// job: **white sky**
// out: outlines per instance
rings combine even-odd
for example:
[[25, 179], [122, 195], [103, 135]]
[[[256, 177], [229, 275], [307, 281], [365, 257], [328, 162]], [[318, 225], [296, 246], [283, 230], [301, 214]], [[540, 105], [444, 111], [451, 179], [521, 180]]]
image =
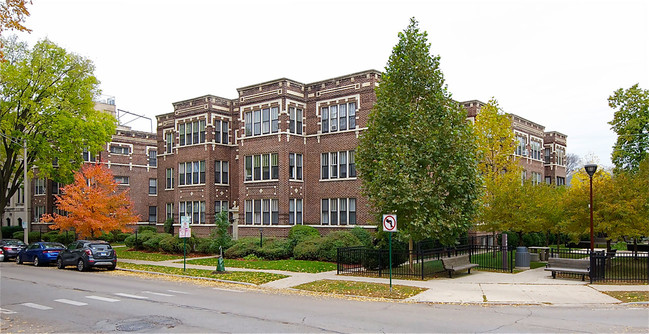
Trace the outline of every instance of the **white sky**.
[[[234, 0], [227, 1], [107, 0], [34, 0], [26, 24], [34, 32], [18, 36], [32, 44], [46, 37], [68, 50], [94, 60], [103, 93], [115, 97], [117, 108], [151, 117], [173, 111], [171, 103], [207, 94], [230, 98], [237, 98], [237, 88], [284, 77], [307, 83], [370, 69], [383, 70], [400, 31], [404, 31], [413, 15], [420, 23], [420, 29], [428, 32], [432, 55], [441, 55], [441, 67], [454, 98], [459, 101], [476, 99], [486, 102], [494, 95], [504, 110], [544, 125], [547, 131], [558, 131], [568, 135], [568, 152], [583, 156], [594, 153], [604, 165], [610, 165], [610, 155], [616, 136], [608, 124], [615, 112], [607, 106], [607, 98], [618, 88], [628, 88], [638, 82], [643, 89], [649, 89], [649, 1], [504, 1], [482, 0], [425, 1], [353, 0], [336, 1]], [[149, 122], [129, 124], [140, 130], [149, 130]]]

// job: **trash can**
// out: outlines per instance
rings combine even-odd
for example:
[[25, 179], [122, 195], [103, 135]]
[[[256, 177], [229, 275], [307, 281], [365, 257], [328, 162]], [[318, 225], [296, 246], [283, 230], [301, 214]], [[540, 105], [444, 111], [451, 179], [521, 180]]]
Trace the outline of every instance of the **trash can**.
[[540, 260], [540, 256], [544, 253], [530, 253], [530, 261], [533, 262], [539, 262]]
[[516, 249], [515, 262], [515, 267], [520, 268], [529, 268], [530, 266], [530, 253], [529, 253], [527, 248], [525, 247], [517, 247]]

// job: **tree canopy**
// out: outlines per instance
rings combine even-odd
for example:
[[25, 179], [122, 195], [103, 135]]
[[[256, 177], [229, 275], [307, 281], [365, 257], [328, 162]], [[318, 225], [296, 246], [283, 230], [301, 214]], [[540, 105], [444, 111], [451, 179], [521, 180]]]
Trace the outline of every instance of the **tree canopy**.
[[616, 109], [613, 120], [609, 122], [613, 129], [618, 135], [617, 141], [613, 148], [612, 161], [614, 163], [616, 172], [624, 170], [633, 172], [637, 170], [641, 161], [649, 157], [649, 90], [641, 89], [637, 84], [626, 90], [618, 89], [608, 99], [610, 108]]
[[358, 149], [356, 161], [364, 192], [372, 206], [378, 223], [383, 213], [397, 213], [399, 223], [399, 233], [402, 237], [417, 240], [430, 237], [435, 238], [446, 244], [453, 244], [458, 236], [468, 230], [475, 214], [478, 182], [475, 155], [475, 146], [470, 127], [467, 123], [465, 110], [453, 100], [445, 85], [438, 56], [431, 56], [426, 32], [420, 32], [417, 21], [413, 18], [405, 31], [399, 33], [399, 41], [394, 47], [376, 91], [377, 100], [369, 115], [367, 130], [363, 132]]
[[[94, 66], [90, 60], [71, 53], [47, 40], [40, 41], [31, 49], [24, 43], [14, 39], [6, 41], [6, 61], [0, 64], [0, 157], [0, 215], [2, 215], [8, 201], [21, 186], [23, 179], [23, 164], [27, 163], [29, 169], [34, 166], [38, 167], [39, 177], [47, 177], [66, 183], [71, 181], [73, 171], [78, 170], [82, 161], [82, 153], [85, 148], [94, 153], [99, 152], [115, 131], [116, 123], [114, 116], [94, 109], [93, 99], [99, 94], [98, 81], [94, 75]], [[27, 162], [23, 161], [23, 141], [27, 142]]]
[[84, 165], [80, 171], [75, 173], [73, 183], [62, 188], [63, 194], [56, 197], [57, 208], [66, 212], [66, 216], [55, 213], [51, 215], [47, 214], [42, 217], [45, 222], [54, 222], [49, 228], [65, 230], [74, 229], [78, 236], [82, 238], [96, 236], [104, 232], [109, 232], [115, 230], [127, 231], [126, 224], [138, 222], [139, 217], [133, 213], [133, 207], [127, 191], [118, 191], [118, 183], [114, 180], [112, 172], [102, 164]]
[[[0, 37], [5, 30], [14, 30], [28, 32], [32, 31], [22, 24], [26, 18], [30, 14], [27, 8], [27, 4], [31, 4], [32, 0], [7, 0], [0, 2]], [[0, 40], [0, 61], [4, 61], [4, 41]]]

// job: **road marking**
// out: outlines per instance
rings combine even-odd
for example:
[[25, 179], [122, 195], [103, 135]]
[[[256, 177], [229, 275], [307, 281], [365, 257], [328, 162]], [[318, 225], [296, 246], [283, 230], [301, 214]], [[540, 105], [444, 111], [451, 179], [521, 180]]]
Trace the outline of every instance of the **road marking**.
[[224, 291], [233, 292], [237, 292], [239, 293], [244, 291], [241, 290], [232, 289], [222, 288], [212, 288], [215, 290]]
[[38, 304], [32, 303], [24, 303], [20, 305], [32, 308], [42, 310], [49, 310], [53, 308], [46, 306]]
[[121, 300], [111, 298], [96, 296], [86, 296], [86, 298], [98, 300], [108, 302], [118, 302]]
[[169, 292], [176, 293], [185, 294], [189, 294], [191, 293], [181, 291], [171, 290], [166, 290]]
[[62, 299], [56, 299], [58, 300], [54, 300], [54, 301], [66, 304], [77, 306], [83, 306], [88, 305], [87, 303], [75, 301], [74, 300]]
[[139, 296], [130, 294], [122, 293], [113, 293], [116, 295], [129, 298], [140, 299], [148, 299], [148, 297], [143, 296]]
[[17, 313], [17, 312], [6, 309], [0, 308], [0, 314], [13, 314]]
[[142, 291], [142, 293], [155, 295], [160, 296], [171, 297], [174, 295], [169, 294], [156, 292], [146, 291]]

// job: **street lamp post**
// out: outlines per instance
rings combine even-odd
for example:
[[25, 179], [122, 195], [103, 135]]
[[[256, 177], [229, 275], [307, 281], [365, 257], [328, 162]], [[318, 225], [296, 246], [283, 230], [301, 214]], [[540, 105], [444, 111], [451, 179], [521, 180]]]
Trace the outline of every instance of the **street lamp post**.
[[590, 207], [589, 205], [590, 211], [590, 251], [592, 255], [594, 251], [594, 239], [593, 216], [593, 191], [592, 180], [595, 173], [598, 167], [596, 164], [588, 164], [584, 166], [586, 172], [589, 176], [590, 182]]
[[[27, 160], [27, 140], [23, 138], [23, 160], [24, 170], [23, 168], [24, 176], [23, 185], [24, 199], [24, 203], [25, 217], [24, 224], [26, 224], [26, 228], [24, 234], [24, 242], [28, 245], [28, 235], [30, 226], [29, 213], [29, 204], [30, 200], [29, 196], [29, 186]], [[1, 136], [6, 138], [16, 144], [20, 144], [17, 139], [0, 133]]]

